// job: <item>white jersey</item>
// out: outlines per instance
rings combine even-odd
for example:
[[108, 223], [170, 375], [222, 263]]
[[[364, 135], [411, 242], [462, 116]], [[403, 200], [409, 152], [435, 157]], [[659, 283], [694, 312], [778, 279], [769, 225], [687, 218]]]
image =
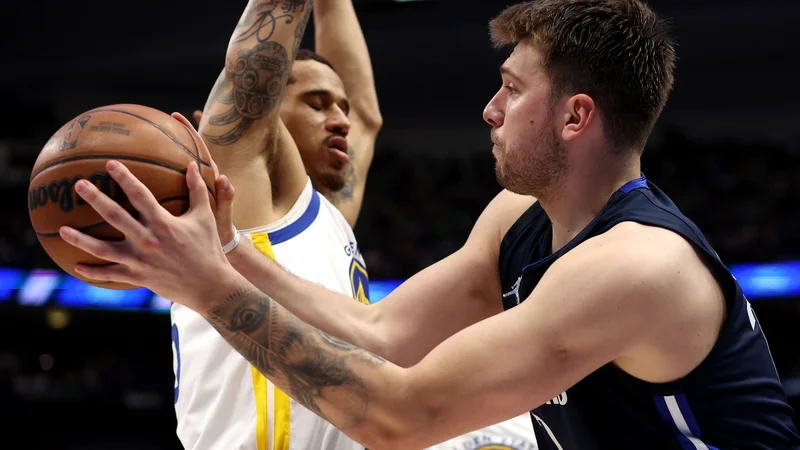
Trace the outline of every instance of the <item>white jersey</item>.
[[[177, 434], [184, 448], [195, 450], [364, 450], [362, 446], [278, 389], [226, 342], [201, 315], [175, 303], [171, 310], [175, 381], [175, 407], [178, 425]], [[352, 230], [338, 210], [313, 189], [309, 180], [297, 202], [286, 216], [274, 224], [241, 232], [263, 253], [279, 262], [284, 268], [300, 277], [368, 304], [368, 276]]]
[[530, 415], [527, 413], [495, 425], [460, 436], [429, 448], [428, 450], [537, 450], [538, 448]]

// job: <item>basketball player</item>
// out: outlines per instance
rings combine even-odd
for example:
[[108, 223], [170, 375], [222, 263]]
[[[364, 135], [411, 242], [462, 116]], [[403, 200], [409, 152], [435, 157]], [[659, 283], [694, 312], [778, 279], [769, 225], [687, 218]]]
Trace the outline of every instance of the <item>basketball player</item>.
[[[361, 208], [368, 171], [373, 157], [376, 137], [382, 125], [368, 52], [350, 0], [334, 2], [322, 2], [316, 5], [314, 14], [317, 48], [321, 54], [304, 48], [298, 51], [280, 107], [280, 115], [299, 151], [305, 168], [314, 188], [336, 206], [351, 226], [355, 226]], [[336, 61], [345, 71], [341, 79], [332, 62]], [[198, 124], [202, 122], [202, 111], [193, 112], [193, 117]], [[342, 139], [331, 140], [331, 133], [340, 135]], [[346, 151], [330, 146], [331, 141]]]
[[[288, 128], [301, 119], [318, 126], [306, 130], [303, 143], [328, 157], [326, 184], [341, 186], [350, 148], [359, 148], [359, 167], [368, 167], [380, 119], [367, 48], [350, 0], [316, 0], [315, 18], [321, 50], [327, 50], [334, 61], [348, 60], [349, 64], [342, 64], [341, 76], [305, 61], [293, 70], [293, 60], [312, 10], [312, 2], [301, 0], [250, 1], [231, 37], [225, 60], [225, 67], [209, 97], [199, 129], [222, 173], [241, 190], [237, 197], [234, 222], [241, 229], [248, 246], [259, 254], [274, 258], [298, 276], [350, 297], [352, 301], [368, 303], [367, 272], [351, 228], [340, 212], [313, 187]], [[279, 390], [224, 341], [200, 315], [176, 303], [171, 309], [175, 383], [175, 405], [178, 437], [186, 449], [300, 450], [304, 449], [353, 450], [363, 447]], [[281, 121], [281, 99], [296, 103], [295, 121]], [[322, 73], [310, 90], [307, 73]], [[303, 89], [300, 93], [286, 88], [287, 83]], [[345, 86], [350, 88], [350, 99], [345, 94]], [[314, 259], [304, 255], [313, 250]]]
[[[352, 227], [355, 223], [361, 206], [368, 169], [371, 163], [377, 134], [382, 124], [368, 51], [351, 0], [319, 0], [314, 4], [315, 45], [320, 54], [305, 50], [298, 51], [279, 105], [281, 123], [289, 133], [277, 141], [269, 141], [269, 129], [278, 125], [275, 121], [262, 120], [252, 124], [251, 136], [234, 139], [237, 129], [223, 122], [221, 132], [215, 129], [232, 110], [230, 105], [224, 106], [225, 113], [214, 115], [226, 93], [216, 89], [204, 107], [210, 118], [205, 123], [199, 113], [194, 115], [220, 169], [238, 187], [252, 193], [260, 186], [272, 185], [271, 202], [262, 195], [249, 195], [233, 208], [237, 213], [234, 223], [247, 229], [248, 237], [262, 253], [275, 256], [282, 265], [298, 275], [333, 289], [343, 289], [364, 304], [369, 304], [368, 278], [364, 262], [351, 229], [336, 221], [329, 225], [320, 217], [312, 228], [296, 235], [285, 232], [300, 228], [288, 223], [301, 222], [315, 209], [308, 199], [312, 189], [324, 195], [342, 214]], [[535, 439], [526, 416], [520, 416], [496, 427], [479, 431], [443, 444], [446, 449], [476, 439], [491, 442], [516, 442], [524, 448], [535, 448]], [[192, 409], [205, 407], [203, 401], [194, 406], [178, 397], [176, 404], [179, 421], [179, 434], [191, 427]], [[184, 309], [177, 305], [172, 311], [175, 339], [186, 343], [190, 338], [180, 339], [179, 330]], [[189, 350], [176, 350], [174, 354], [192, 362], [205, 360], [202, 356], [187, 353], [193, 349], [202, 354], [204, 347], [189, 346]], [[309, 413], [277, 390], [275, 399], [298, 410], [297, 417]], [[298, 186], [306, 189], [287, 214], [279, 206], [289, 203]], [[315, 447], [317, 443], [292, 437], [292, 448]], [[257, 375], [254, 380], [257, 391], [274, 388]], [[255, 147], [257, 151], [253, 156], [251, 143], [264, 138], [275, 146]], [[279, 412], [272, 414], [260, 412], [258, 423], [263, 423], [262, 417], [282, 418]], [[315, 258], [307, 258], [306, 249], [315, 249]], [[207, 328], [218, 344], [222, 343], [221, 337]], [[254, 27], [257, 22], [244, 17], [243, 21]], [[186, 397], [187, 383], [184, 375], [182, 391]], [[243, 387], [238, 395], [247, 395], [249, 388]], [[188, 316], [192, 321], [201, 320], [191, 312]], [[274, 211], [269, 210], [270, 203], [277, 205]], [[288, 428], [275, 424], [272, 429], [279, 429]], [[308, 178], [299, 174], [305, 168]], [[220, 236], [227, 243], [232, 237]], [[227, 132], [224, 139], [215, 136]], [[284, 440], [278, 435], [274, 443]], [[298, 163], [297, 150], [303, 162]], [[264, 222], [274, 224], [264, 228]], [[182, 369], [189, 367], [184, 361]], [[256, 162], [255, 170], [250, 162]]]
[[[252, 252], [221, 252], [207, 192], [194, 162], [187, 169], [193, 212], [177, 219], [164, 210], [128, 170], [113, 161], [108, 168], [146, 220], [144, 225], [86, 181], [76, 185], [80, 195], [127, 237], [124, 245], [99, 241], [66, 227], [61, 233], [70, 244], [117, 263], [115, 267], [78, 267], [88, 278], [144, 285], [195, 310], [277, 386], [369, 448], [415, 449], [530, 410], [540, 449], [798, 449], [800, 438], [759, 324], [739, 285], [697, 228], [640, 170], [640, 154], [672, 88], [675, 52], [663, 22], [640, 0], [543, 0], [512, 5], [490, 23], [495, 44], [515, 47], [501, 68], [502, 86], [483, 112], [492, 129], [498, 179], [506, 189], [487, 206], [462, 250], [416, 275], [376, 306], [365, 307], [297, 278], [264, 257], [258, 260], [261, 277], [257, 288], [236, 271], [228, 259], [252, 258]], [[376, 352], [406, 362], [407, 369], [379, 357]], [[230, 189], [223, 185], [220, 196], [230, 200]]]

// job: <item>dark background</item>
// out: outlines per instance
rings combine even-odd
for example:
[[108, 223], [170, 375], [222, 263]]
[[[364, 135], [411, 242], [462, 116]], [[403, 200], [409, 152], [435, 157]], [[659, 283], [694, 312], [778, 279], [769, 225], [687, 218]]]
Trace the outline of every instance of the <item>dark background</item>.
[[[675, 89], [645, 153], [643, 170], [698, 224], [727, 263], [799, 260], [800, 181], [799, 72], [794, 63], [800, 52], [800, 2], [785, 0], [718, 1], [658, 0], [650, 3], [663, 16], [670, 17], [679, 46]], [[481, 210], [497, 192], [487, 125], [480, 119], [483, 108], [499, 86], [498, 66], [505, 56], [489, 46], [487, 22], [511, 1], [472, 0], [401, 3], [375, 0], [356, 2], [373, 61], [385, 125], [379, 139], [357, 235], [373, 279], [406, 277], [455, 250], [463, 241]], [[56, 129], [85, 110], [112, 103], [137, 103], [186, 114], [201, 107], [223, 64], [228, 38], [246, 2], [201, 1], [71, 2], [44, 0], [0, 5], [0, 107], [0, 195], [6, 207], [0, 211], [0, 267], [54, 268], [32, 233], [25, 206], [28, 175], [39, 150]], [[0, 430], [19, 441], [2, 448], [98, 449], [103, 448], [158, 449], [175, 448], [169, 315], [105, 311], [66, 311], [0, 304]], [[800, 303], [799, 299], [767, 299], [753, 302], [788, 390], [800, 374], [798, 355]], [[68, 326], [61, 328], [56, 319], [68, 316]]]

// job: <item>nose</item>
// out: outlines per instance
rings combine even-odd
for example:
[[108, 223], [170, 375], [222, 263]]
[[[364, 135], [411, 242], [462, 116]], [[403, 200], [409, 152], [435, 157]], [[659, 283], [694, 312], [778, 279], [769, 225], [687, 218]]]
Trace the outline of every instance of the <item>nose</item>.
[[483, 119], [494, 128], [500, 128], [503, 124], [504, 118], [504, 114], [503, 110], [499, 106], [499, 99], [500, 93], [498, 92], [490, 101], [485, 108], [483, 112]]
[[334, 107], [326, 123], [326, 131], [334, 133], [346, 137], [349, 132], [351, 124], [347, 116], [342, 109], [338, 107]]

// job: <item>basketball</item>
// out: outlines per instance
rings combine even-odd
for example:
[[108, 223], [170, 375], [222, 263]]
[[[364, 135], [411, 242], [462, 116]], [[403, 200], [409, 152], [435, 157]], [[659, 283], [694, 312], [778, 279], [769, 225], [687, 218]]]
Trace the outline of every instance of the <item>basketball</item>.
[[164, 208], [174, 215], [181, 215], [189, 209], [189, 192], [186, 182], [186, 169], [190, 161], [196, 160], [202, 176], [208, 188], [213, 208], [215, 177], [207, 150], [183, 124], [164, 112], [145, 106], [129, 104], [120, 104], [96, 108], [81, 114], [61, 127], [48, 141], [40, 152], [31, 173], [28, 195], [28, 204], [30, 220], [40, 243], [51, 259], [67, 273], [90, 284], [111, 289], [133, 289], [132, 285], [87, 280], [73, 270], [77, 263], [102, 265], [110, 263], [86, 253], [63, 241], [59, 234], [60, 227], [67, 225], [99, 239], [110, 240], [122, 240], [125, 236], [104, 221], [100, 215], [75, 192], [74, 185], [79, 179], [86, 179], [137, 217], [138, 213], [126, 199], [125, 194], [107, 172], [106, 163], [112, 159], [120, 161], [149, 189]]

